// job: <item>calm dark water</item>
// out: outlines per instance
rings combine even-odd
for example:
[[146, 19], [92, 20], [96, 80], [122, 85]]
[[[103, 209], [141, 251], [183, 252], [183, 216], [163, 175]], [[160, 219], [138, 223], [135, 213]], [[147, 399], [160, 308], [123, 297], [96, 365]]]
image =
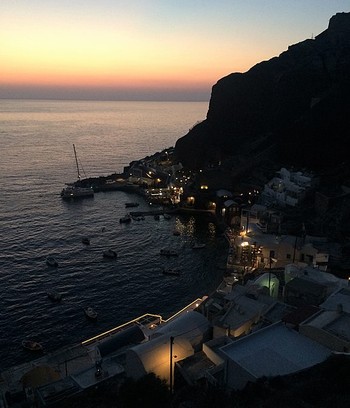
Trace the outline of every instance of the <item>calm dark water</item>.
[[[142, 198], [122, 192], [96, 193], [95, 197], [76, 202], [63, 202], [59, 194], [65, 183], [77, 179], [72, 144], [76, 145], [78, 155], [87, 176], [106, 175], [120, 170], [131, 161], [171, 146], [196, 122], [205, 118], [207, 103], [18, 101], [0, 100], [0, 180], [1, 184], [0, 205], [0, 354], [0, 370], [33, 358], [21, 348], [22, 338], [31, 338], [42, 342], [47, 352], [88, 338], [147, 312], [160, 314], [167, 317], [196, 298], [210, 293], [221, 282], [222, 272], [218, 267], [225, 259], [227, 246], [210, 218], [177, 216], [169, 220], [147, 217], [142, 221], [133, 221], [128, 225], [119, 223], [119, 218], [125, 214], [125, 202], [136, 201], [140, 203], [138, 210], [149, 208]], [[93, 306], [99, 313], [99, 320], [93, 324], [85, 318], [82, 308], [88, 305]], [[51, 302], [45, 294], [51, 288], [63, 293], [63, 300], [59, 304]], [[181, 277], [164, 276], [161, 272], [162, 266], [182, 268]], [[179, 252], [178, 258], [165, 258], [158, 255], [161, 247], [171, 247]], [[117, 260], [105, 260], [101, 254], [108, 248], [114, 249], [118, 254]], [[194, 239], [207, 243], [205, 250], [193, 251], [190, 246]], [[58, 269], [46, 266], [45, 258], [52, 254], [59, 263]], [[84, 246], [81, 241], [82, 236], [90, 236], [91, 246]], [[173, 236], [175, 226], [182, 231], [180, 236]]]

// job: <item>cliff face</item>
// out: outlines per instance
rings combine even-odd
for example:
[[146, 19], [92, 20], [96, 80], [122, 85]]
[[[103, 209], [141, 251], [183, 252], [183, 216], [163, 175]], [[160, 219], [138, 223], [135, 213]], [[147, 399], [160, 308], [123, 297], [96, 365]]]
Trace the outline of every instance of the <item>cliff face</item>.
[[233, 73], [221, 79], [213, 86], [207, 119], [194, 127], [188, 134], [178, 140], [175, 146], [176, 157], [186, 166], [196, 168], [241, 154], [250, 155], [250, 147], [261, 141], [258, 150], [263, 151], [269, 147], [273, 146], [274, 157], [283, 162], [316, 169], [320, 169], [342, 162], [350, 163], [347, 145], [350, 134], [350, 13], [338, 13], [330, 19], [328, 29], [316, 37], [291, 46], [279, 56], [258, 64], [245, 73]]

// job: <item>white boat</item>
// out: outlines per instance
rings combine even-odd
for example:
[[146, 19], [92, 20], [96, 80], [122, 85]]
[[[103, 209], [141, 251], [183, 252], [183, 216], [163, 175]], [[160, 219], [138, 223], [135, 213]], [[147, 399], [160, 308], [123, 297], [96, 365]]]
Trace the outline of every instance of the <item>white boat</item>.
[[50, 256], [49, 255], [46, 259], [46, 264], [51, 267], [57, 267], [58, 265], [58, 263], [54, 257]]
[[73, 147], [76, 165], [77, 169], [78, 181], [75, 183], [67, 183], [67, 187], [65, 188], [61, 191], [61, 195], [62, 199], [67, 199], [65, 200], [74, 199], [89, 197], [93, 197], [94, 195], [94, 191], [92, 187], [83, 187], [79, 185], [81, 178], [80, 170], [76, 152], [75, 146], [73, 143]]
[[22, 340], [22, 344], [23, 348], [24, 348], [31, 351], [42, 351], [43, 349], [43, 345], [42, 347], [41, 343], [31, 340]]
[[96, 311], [91, 307], [86, 307], [85, 309], [84, 307], [84, 312], [87, 318], [91, 320], [96, 320], [98, 315]]
[[108, 249], [103, 252], [103, 257], [106, 258], [117, 258], [117, 254], [114, 250]]
[[94, 195], [94, 190], [91, 188], [84, 187], [80, 187], [75, 185], [66, 185], [68, 186], [61, 191], [61, 195], [62, 199], [73, 199], [89, 197], [93, 197]]

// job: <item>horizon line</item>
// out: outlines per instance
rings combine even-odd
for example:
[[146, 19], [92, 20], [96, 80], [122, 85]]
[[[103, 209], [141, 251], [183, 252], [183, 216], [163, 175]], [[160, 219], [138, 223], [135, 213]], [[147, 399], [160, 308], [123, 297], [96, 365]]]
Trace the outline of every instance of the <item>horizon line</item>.
[[158, 99], [136, 98], [125, 99], [91, 98], [80, 98], [58, 97], [14, 97], [1, 97], [0, 95], [0, 100], [34, 100], [41, 101], [39, 100], [46, 101], [81, 101], [90, 102], [88, 101], [95, 102], [182, 102], [186, 102], [191, 103], [198, 102], [202, 103], [205, 102], [209, 104], [210, 100], [204, 100], [199, 99], [194, 100], [184, 99]]

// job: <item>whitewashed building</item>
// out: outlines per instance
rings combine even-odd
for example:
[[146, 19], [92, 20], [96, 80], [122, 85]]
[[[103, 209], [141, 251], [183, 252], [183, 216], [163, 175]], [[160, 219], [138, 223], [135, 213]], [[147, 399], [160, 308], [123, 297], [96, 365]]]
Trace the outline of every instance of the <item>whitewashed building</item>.
[[281, 168], [276, 177], [272, 179], [265, 185], [260, 197], [262, 202], [265, 204], [272, 204], [282, 206], [290, 206], [295, 207], [302, 202], [306, 195], [307, 191], [313, 187], [314, 182], [313, 175], [305, 174], [299, 171], [295, 173], [284, 168]]

